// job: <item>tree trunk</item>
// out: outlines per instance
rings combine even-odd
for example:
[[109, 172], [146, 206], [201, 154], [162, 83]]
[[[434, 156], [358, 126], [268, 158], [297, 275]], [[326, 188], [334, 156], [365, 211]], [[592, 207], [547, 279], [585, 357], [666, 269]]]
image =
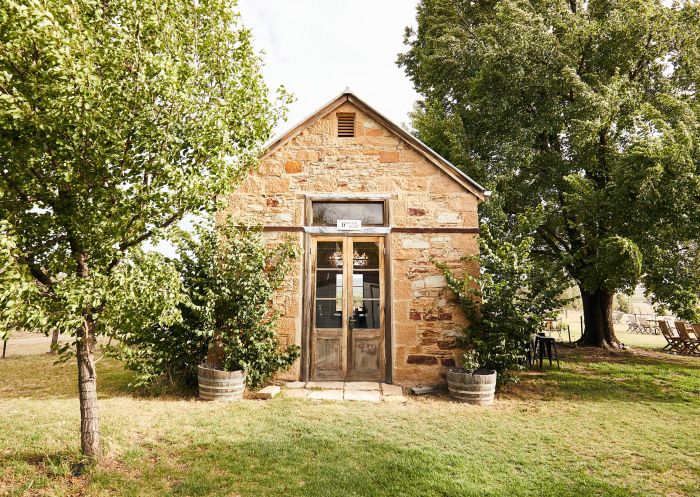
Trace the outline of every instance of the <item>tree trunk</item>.
[[619, 341], [615, 335], [612, 317], [612, 307], [614, 294], [602, 289], [592, 292], [581, 289], [581, 294], [583, 305], [584, 321], [585, 325], [584, 332], [578, 342], [581, 345], [597, 347], [608, 347], [619, 348]]
[[51, 353], [56, 353], [56, 347], [58, 343], [59, 336], [59, 332], [58, 330], [54, 330], [52, 334], [52, 336], [50, 350]]
[[76, 353], [77, 357], [81, 420], [81, 448], [84, 455], [91, 459], [98, 459], [100, 455], [100, 444], [99, 415], [96, 391], [96, 374], [94, 358], [95, 334], [95, 327], [91, 316], [87, 316], [83, 326], [78, 333], [77, 348]]

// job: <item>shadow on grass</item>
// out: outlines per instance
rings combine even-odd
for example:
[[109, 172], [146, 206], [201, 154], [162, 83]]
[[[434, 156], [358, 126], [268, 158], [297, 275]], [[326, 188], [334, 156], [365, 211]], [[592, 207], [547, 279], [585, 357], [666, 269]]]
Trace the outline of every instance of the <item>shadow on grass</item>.
[[593, 401], [658, 402], [692, 404], [700, 404], [700, 359], [667, 355], [659, 352], [641, 351], [604, 352], [599, 350], [563, 348], [560, 355], [562, 369], [545, 367], [542, 372], [534, 370], [523, 373], [519, 384], [504, 388], [504, 397], [538, 400], [554, 400], [563, 398], [574, 400]]

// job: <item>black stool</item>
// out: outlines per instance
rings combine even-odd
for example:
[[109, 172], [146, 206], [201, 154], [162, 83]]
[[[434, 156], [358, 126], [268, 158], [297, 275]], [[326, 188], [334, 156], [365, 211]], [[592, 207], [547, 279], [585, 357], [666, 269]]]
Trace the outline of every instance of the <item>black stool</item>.
[[535, 338], [535, 347], [534, 345], [535, 359], [539, 356], [539, 369], [541, 370], [543, 366], [543, 361], [546, 348], [546, 354], [549, 360], [550, 367], [552, 367], [552, 348], [554, 351], [554, 356], [557, 363], [557, 366], [560, 370], [560, 365], [558, 359], [558, 353], [556, 347], [556, 342], [555, 338], [546, 336], [538, 333]]

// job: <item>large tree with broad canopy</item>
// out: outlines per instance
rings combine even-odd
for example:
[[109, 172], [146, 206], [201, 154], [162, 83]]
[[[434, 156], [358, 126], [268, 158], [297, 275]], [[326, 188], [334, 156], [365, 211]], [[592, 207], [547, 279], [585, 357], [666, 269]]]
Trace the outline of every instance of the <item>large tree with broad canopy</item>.
[[418, 29], [406, 31], [407, 52], [398, 58], [423, 98], [413, 113], [413, 125], [419, 137], [497, 193], [498, 201], [484, 209], [502, 209], [506, 220], [543, 207], [545, 220], [536, 228], [536, 254], [559, 263], [581, 290], [586, 327], [580, 343], [596, 346], [618, 346], [610, 315], [615, 292], [632, 291], [641, 279], [655, 298], [686, 318], [698, 317], [697, 304], [700, 282], [700, 105], [697, 94], [700, 81], [700, 7], [697, 2], [666, 2], [659, 0], [501, 0], [423, 0], [418, 7]]

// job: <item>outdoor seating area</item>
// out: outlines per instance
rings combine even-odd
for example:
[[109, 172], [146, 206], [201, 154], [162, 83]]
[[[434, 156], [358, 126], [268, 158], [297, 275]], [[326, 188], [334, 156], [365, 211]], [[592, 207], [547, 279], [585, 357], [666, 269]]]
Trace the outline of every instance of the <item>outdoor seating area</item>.
[[668, 320], [673, 319], [672, 317], [662, 316], [657, 316], [653, 314], [626, 314], [627, 324], [628, 326], [627, 331], [633, 333], [658, 335], [660, 332], [660, 328], [658, 322], [659, 319]]
[[700, 356], [700, 323], [693, 324], [680, 320], [673, 321], [664, 319], [656, 321], [667, 343], [663, 350], [674, 353], [681, 354]]

